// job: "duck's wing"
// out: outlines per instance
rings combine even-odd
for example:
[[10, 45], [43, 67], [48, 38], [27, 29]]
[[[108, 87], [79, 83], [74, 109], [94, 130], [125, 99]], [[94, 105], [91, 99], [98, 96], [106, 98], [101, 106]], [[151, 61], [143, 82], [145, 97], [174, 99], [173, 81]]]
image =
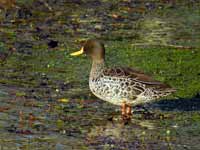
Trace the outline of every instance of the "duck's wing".
[[162, 90], [166, 89], [170, 89], [171, 88], [170, 86], [166, 84], [161, 82], [154, 79], [150, 76], [141, 71], [140, 71], [136, 69], [125, 67], [113, 67], [115, 68], [110, 68], [104, 69], [103, 73], [105, 77], [106, 76], [122, 78], [127, 78], [131, 79], [136, 82], [138, 82], [142, 84], [146, 85], [146, 87], [150, 87]]

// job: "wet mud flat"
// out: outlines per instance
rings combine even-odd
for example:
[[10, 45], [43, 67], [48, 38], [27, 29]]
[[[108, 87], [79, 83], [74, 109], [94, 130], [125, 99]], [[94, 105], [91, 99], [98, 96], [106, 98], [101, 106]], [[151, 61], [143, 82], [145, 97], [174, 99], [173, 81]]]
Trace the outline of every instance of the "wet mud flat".
[[[172, 1], [159, 1], [143, 2], [131, 0], [101, 1], [81, 0], [65, 1], [61, 0], [55, 1], [43, 1], [37, 0], [33, 1], [19, 0], [15, 2], [11, 0], [6, 3], [0, 3], [0, 118], [0, 148], [5, 150], [26, 149], [116, 149], [168, 149], [181, 150], [185, 149], [198, 150], [200, 146], [200, 104], [199, 91], [200, 87], [199, 36], [199, 1], [176, 2]], [[135, 67], [153, 75], [156, 79], [169, 84], [178, 89], [176, 94], [164, 100], [150, 104], [146, 106], [155, 115], [147, 114], [136, 107], [131, 122], [125, 124], [121, 121], [119, 107], [103, 102], [92, 95], [88, 87], [88, 76], [90, 68], [90, 62], [86, 57], [74, 58], [70, 57], [69, 53], [80, 48], [83, 42], [89, 38], [99, 38], [105, 42], [108, 65], [118, 65]]]

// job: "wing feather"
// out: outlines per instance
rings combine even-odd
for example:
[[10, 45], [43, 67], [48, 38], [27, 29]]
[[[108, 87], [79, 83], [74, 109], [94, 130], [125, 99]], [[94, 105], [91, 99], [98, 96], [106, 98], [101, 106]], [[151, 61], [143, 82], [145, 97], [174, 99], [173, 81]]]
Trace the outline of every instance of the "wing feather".
[[150, 76], [139, 70], [131, 68], [125, 67], [113, 67], [115, 68], [110, 68], [104, 69], [103, 73], [105, 77], [106, 76], [116, 77], [125, 78], [130, 78], [135, 81], [146, 85], [148, 87], [163, 89], [167, 89], [171, 88], [170, 86], [166, 84], [161, 82], [154, 79]]

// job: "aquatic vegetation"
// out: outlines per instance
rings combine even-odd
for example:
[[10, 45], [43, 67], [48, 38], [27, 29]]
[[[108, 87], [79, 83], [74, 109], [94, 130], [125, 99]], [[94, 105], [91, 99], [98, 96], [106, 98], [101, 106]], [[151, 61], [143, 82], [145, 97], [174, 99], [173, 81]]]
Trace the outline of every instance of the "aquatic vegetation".
[[[0, 126], [1, 135], [0, 144], [1, 149], [53, 149], [127, 149], [131, 148], [140, 149], [199, 149], [200, 130], [199, 111], [200, 68], [199, 33], [199, 3], [195, 1], [162, 1], [140, 2], [128, 0], [95, 1], [81, 0], [54, 1], [26, 0], [16, 0], [7, 7], [2, 9], [0, 4], [0, 20], [1, 24], [0, 35]], [[69, 56], [70, 53], [80, 48], [82, 43], [89, 38], [99, 38], [103, 40], [107, 49], [106, 59], [109, 65], [115, 65], [135, 67], [153, 75], [156, 79], [169, 84], [177, 89], [177, 93], [165, 100], [148, 105], [147, 108], [152, 110], [158, 117], [147, 116], [136, 108], [134, 118], [129, 124], [125, 125], [120, 122], [118, 107], [99, 100], [90, 93], [87, 82], [90, 61], [83, 56], [78, 59]], [[112, 120], [109, 116], [113, 116]]]

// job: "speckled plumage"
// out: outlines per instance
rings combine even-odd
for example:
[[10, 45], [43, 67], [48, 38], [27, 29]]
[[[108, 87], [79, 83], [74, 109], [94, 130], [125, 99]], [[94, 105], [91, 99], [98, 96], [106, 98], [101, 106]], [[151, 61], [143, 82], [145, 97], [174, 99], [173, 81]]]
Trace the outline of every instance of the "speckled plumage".
[[93, 62], [89, 80], [89, 87], [93, 94], [103, 100], [107, 101], [116, 105], [122, 105], [123, 102], [125, 102], [132, 105], [135, 105], [152, 101], [164, 96], [171, 94], [174, 90], [172, 89], [167, 85], [160, 82], [154, 80], [143, 73], [139, 71], [128, 68], [125, 68], [119, 67], [108, 69], [110, 68], [105, 68], [104, 62], [100, 62], [100, 63]]

